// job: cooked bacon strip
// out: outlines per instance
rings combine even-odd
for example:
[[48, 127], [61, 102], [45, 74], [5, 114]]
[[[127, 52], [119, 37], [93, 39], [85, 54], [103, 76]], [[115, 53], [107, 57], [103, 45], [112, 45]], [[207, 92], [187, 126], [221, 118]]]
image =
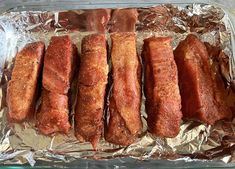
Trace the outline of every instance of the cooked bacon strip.
[[175, 137], [179, 133], [180, 129], [180, 124], [182, 116], [181, 107], [181, 100], [179, 88], [178, 83], [178, 77], [176, 64], [174, 60], [173, 51], [171, 44], [171, 38], [167, 37], [152, 37], [144, 40], [143, 53], [145, 71], [144, 92], [145, 90], [146, 101], [145, 105], [148, 116], [147, 119], [148, 126], [148, 130], [153, 134], [162, 137]]
[[73, 44], [68, 35], [64, 35], [66, 36], [55, 36], [51, 38], [50, 43], [46, 51], [44, 63], [43, 74], [43, 86], [46, 90], [54, 92], [60, 94], [67, 94], [70, 87], [70, 83], [72, 76], [73, 70], [72, 66], [74, 57], [73, 56]]
[[95, 149], [103, 130], [103, 116], [104, 108], [105, 94], [108, 76], [107, 52], [106, 47], [106, 40], [104, 34], [93, 34], [87, 36], [83, 38], [82, 43], [82, 51], [81, 60], [78, 78], [78, 90], [76, 110], [75, 117], [75, 134], [77, 138], [81, 141], [90, 141]]
[[141, 87], [140, 84], [140, 63], [137, 55], [136, 48], [136, 37], [134, 33], [115, 33], [111, 35], [112, 43], [112, 53], [111, 51], [112, 68], [113, 86], [110, 98], [108, 107], [109, 111], [109, 118], [107, 118], [107, 125], [105, 129], [105, 139], [109, 142], [120, 145], [128, 145], [134, 142], [140, 132], [142, 128], [142, 124], [140, 116]]
[[31, 117], [34, 115], [37, 96], [37, 92], [39, 81], [39, 76], [41, 73], [42, 64], [44, 52], [45, 47], [43, 42], [37, 42], [31, 43], [26, 45], [16, 56], [15, 62], [12, 74], [11, 79], [8, 84], [7, 95], [7, 102], [9, 111], [8, 116], [10, 121], [24, 121], [27, 117]]
[[112, 32], [134, 32], [135, 30], [135, 26], [137, 21], [138, 15], [137, 9], [115, 9], [113, 12], [110, 22], [110, 24], [111, 26], [109, 31]]
[[209, 60], [208, 53], [206, 47], [195, 35], [189, 35], [185, 40], [181, 42], [174, 52], [179, 74], [179, 81], [180, 91], [182, 99], [182, 110], [184, 118], [192, 118], [209, 124], [213, 124], [218, 120], [231, 117], [231, 112], [226, 105], [223, 100], [222, 94], [220, 88], [219, 90], [219, 85], [216, 85], [216, 80], [212, 78], [214, 77]]
[[68, 90], [69, 90], [77, 58], [78, 58], [77, 53], [77, 49], [75, 45], [74, 46], [68, 36], [61, 36], [59, 37], [52, 37], [49, 45], [46, 52], [44, 61], [43, 80], [43, 90], [42, 103], [39, 110], [37, 118], [37, 125], [40, 132], [47, 135], [56, 132], [68, 133], [70, 126], [68, 116], [69, 112], [68, 103]]

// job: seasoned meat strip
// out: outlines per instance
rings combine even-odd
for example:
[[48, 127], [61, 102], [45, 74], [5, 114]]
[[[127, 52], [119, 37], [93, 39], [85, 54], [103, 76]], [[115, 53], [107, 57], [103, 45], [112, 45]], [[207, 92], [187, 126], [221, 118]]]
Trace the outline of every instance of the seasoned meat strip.
[[113, 12], [112, 16], [110, 20], [110, 32], [134, 32], [135, 30], [135, 26], [137, 22], [138, 14], [137, 9], [115, 9]]
[[68, 97], [65, 95], [52, 92], [43, 89], [42, 96], [42, 102], [40, 106], [39, 111], [40, 111], [37, 117], [37, 126], [40, 131], [41, 132], [46, 135], [56, 132], [68, 133], [70, 126], [69, 120], [68, 117]]
[[43, 91], [42, 102], [39, 110], [37, 116], [37, 125], [40, 132], [47, 135], [56, 132], [68, 133], [70, 126], [69, 121], [68, 92], [77, 62], [78, 58], [77, 53], [77, 49], [75, 45], [74, 46], [68, 36], [61, 36], [59, 37], [52, 37], [49, 45], [46, 52], [44, 61], [43, 76]]
[[74, 58], [73, 55], [73, 44], [68, 35], [64, 35], [66, 36], [55, 36], [51, 38], [50, 43], [46, 51], [44, 63], [43, 74], [43, 86], [46, 90], [56, 92], [54, 93], [63, 94], [67, 94], [70, 87], [70, 82], [72, 77], [73, 69], [72, 67]]
[[145, 70], [144, 75], [145, 75], [144, 84], [144, 90], [146, 98], [145, 104], [147, 115], [148, 115], [147, 120], [148, 128], [149, 132], [157, 136], [164, 137], [175, 137], [179, 133], [180, 129], [180, 124], [182, 116], [181, 107], [181, 100], [179, 88], [178, 83], [178, 76], [176, 64], [174, 60], [173, 50], [171, 46], [171, 38], [167, 37], [152, 37], [144, 40], [143, 53], [142, 52], [143, 57]]
[[39, 81], [39, 76], [41, 73], [42, 64], [44, 52], [45, 47], [43, 42], [37, 42], [31, 43], [26, 45], [19, 53], [17, 53], [11, 79], [8, 84], [7, 93], [7, 102], [9, 111], [8, 116], [10, 121], [24, 121], [27, 117], [31, 117], [34, 115], [37, 96], [37, 92]]
[[82, 43], [82, 49], [81, 60], [78, 78], [78, 90], [76, 110], [75, 117], [75, 134], [77, 138], [81, 141], [90, 141], [95, 149], [103, 130], [103, 116], [104, 108], [105, 94], [108, 76], [107, 52], [106, 47], [106, 39], [104, 34], [93, 34], [87, 36], [83, 38]]
[[81, 32], [90, 32], [105, 33], [107, 24], [110, 18], [111, 9], [92, 9], [92, 10], [76, 11], [71, 11], [59, 12], [59, 24], [63, 27], [69, 30], [77, 30]]
[[140, 84], [140, 63], [137, 55], [136, 48], [136, 37], [134, 33], [115, 33], [111, 35], [112, 43], [111, 59], [112, 61], [112, 73], [113, 85], [109, 102], [108, 108], [108, 112], [109, 116], [107, 119], [107, 125], [105, 129], [105, 139], [109, 142], [120, 145], [128, 145], [134, 142], [140, 132], [142, 128], [142, 124], [140, 116], [141, 87]]
[[180, 43], [174, 52], [179, 74], [179, 83], [180, 91], [182, 99], [182, 110], [184, 118], [194, 119], [210, 124], [214, 124], [218, 120], [231, 117], [231, 112], [226, 105], [223, 100], [221, 91], [217, 85], [215, 79], [211, 78], [214, 76], [211, 67], [209, 60], [208, 53], [206, 47], [196, 36], [192, 35], [188, 35], [186, 39]]

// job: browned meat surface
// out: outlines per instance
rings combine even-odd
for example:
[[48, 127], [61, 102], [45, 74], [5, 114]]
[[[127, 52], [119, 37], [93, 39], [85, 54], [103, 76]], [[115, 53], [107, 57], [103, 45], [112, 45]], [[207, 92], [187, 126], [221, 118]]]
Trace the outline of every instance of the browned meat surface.
[[68, 117], [68, 97], [65, 95], [52, 92], [43, 89], [42, 96], [42, 102], [39, 109], [40, 109], [37, 118], [37, 126], [40, 131], [41, 132], [46, 135], [56, 132], [68, 133], [70, 126], [69, 120]]
[[145, 108], [148, 116], [147, 118], [148, 130], [153, 134], [157, 136], [164, 137], [175, 137], [179, 133], [180, 129], [180, 124], [182, 116], [181, 107], [181, 100], [179, 88], [178, 83], [178, 76], [176, 64], [174, 60], [173, 50], [171, 46], [171, 38], [167, 37], [152, 37], [144, 40], [143, 53], [144, 65], [145, 69], [144, 90], [146, 98]]
[[40, 132], [47, 135], [52, 133], [57, 132], [67, 133], [70, 127], [69, 120], [68, 91], [70, 87], [71, 82], [75, 68], [78, 59], [76, 46], [70, 40], [69, 36], [61, 36], [57, 37], [52, 37], [49, 45], [46, 52], [44, 61], [43, 76], [43, 90], [42, 103], [41, 103], [37, 118], [37, 125]]
[[217, 85], [216, 81], [213, 77], [213, 72], [210, 64], [207, 50], [205, 46], [195, 35], [189, 35], [185, 40], [181, 42], [174, 52], [179, 74], [179, 81], [180, 91], [182, 99], [182, 109], [184, 118], [191, 118], [210, 124], [214, 124], [218, 120], [231, 117], [231, 112], [226, 105], [223, 100], [221, 91]]
[[80, 67], [78, 77], [78, 90], [76, 110], [75, 117], [75, 134], [77, 138], [81, 141], [90, 141], [95, 149], [103, 130], [103, 116], [104, 108], [105, 94], [108, 76], [107, 52], [106, 47], [106, 39], [104, 34], [93, 34], [87, 36], [83, 38], [82, 43], [82, 50]]
[[110, 98], [108, 107], [109, 117], [107, 120], [107, 125], [105, 129], [105, 139], [109, 142], [120, 145], [128, 145], [134, 142], [136, 138], [141, 131], [142, 127], [142, 124], [140, 116], [140, 110], [141, 92], [140, 81], [139, 77], [140, 64], [136, 51], [136, 38], [134, 33], [115, 33], [111, 35], [112, 43], [111, 59], [112, 61], [112, 71], [113, 85], [112, 92]]
[[70, 30], [78, 29], [80, 31], [92, 31], [100, 33], [105, 33], [107, 24], [110, 18], [110, 14], [111, 10], [109, 9], [96, 9], [92, 10], [86, 10], [82, 12], [83, 13], [77, 11], [61, 12], [59, 14], [59, 24], [63, 27]]
[[110, 28], [109, 32], [133, 32], [135, 31], [135, 27], [137, 20], [138, 14], [137, 9], [115, 9], [113, 12], [110, 22]]
[[44, 47], [45, 47], [43, 42], [37, 42], [31, 43], [26, 45], [16, 56], [15, 62], [12, 74], [11, 79], [8, 84], [7, 95], [7, 102], [9, 111], [8, 116], [10, 121], [20, 121], [24, 120], [28, 117], [33, 117], [35, 110], [35, 105], [37, 97], [37, 91], [39, 82], [38, 82], [41, 71], [44, 52]]
[[46, 51], [44, 63], [43, 74], [43, 86], [46, 90], [56, 92], [54, 93], [63, 94], [67, 94], [68, 91], [70, 87], [70, 81], [72, 77], [73, 69], [72, 67], [74, 58], [73, 53], [73, 46], [69, 36], [65, 35], [66, 36], [55, 36], [51, 38], [50, 43]]

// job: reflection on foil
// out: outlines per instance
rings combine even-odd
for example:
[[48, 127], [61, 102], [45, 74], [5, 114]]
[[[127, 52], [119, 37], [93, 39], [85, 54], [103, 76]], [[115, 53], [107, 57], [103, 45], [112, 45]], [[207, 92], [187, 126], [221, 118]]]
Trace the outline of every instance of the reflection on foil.
[[[9, 125], [6, 119], [7, 108], [6, 103], [6, 85], [10, 78], [11, 71], [15, 55], [26, 43], [34, 41], [41, 40], [48, 44], [50, 37], [54, 35], [69, 34], [80, 51], [80, 43], [83, 36], [98, 30], [108, 32], [112, 23], [107, 22], [111, 9], [107, 10], [96, 10], [96, 12], [91, 12], [83, 10], [69, 11], [63, 11], [61, 16], [59, 12], [16, 12], [6, 13], [0, 16], [0, 75], [1, 79], [0, 88], [0, 99], [1, 103], [0, 118], [0, 163], [5, 164], [23, 164], [28, 163], [33, 166], [37, 160], [48, 161], [57, 161], [70, 162], [78, 158], [107, 159], [118, 157], [130, 157], [143, 160], [152, 158], [155, 159], [163, 159], [176, 160], [183, 159], [190, 162], [192, 159], [215, 160], [221, 160], [227, 163], [235, 161], [235, 121], [231, 122], [227, 122], [221, 121], [212, 126], [190, 121], [182, 122], [180, 134], [177, 137], [164, 139], [153, 136], [146, 131], [147, 126], [145, 119], [146, 115], [144, 105], [144, 95], [141, 110], [144, 127], [142, 135], [134, 144], [127, 147], [122, 147], [108, 143], [102, 139], [97, 146], [98, 151], [94, 151], [89, 143], [79, 143], [75, 137], [73, 128], [68, 135], [55, 134], [52, 136], [44, 136], [38, 133], [33, 122], [29, 123]], [[228, 18], [222, 9], [208, 5], [195, 4], [185, 7], [177, 7], [170, 5], [164, 5], [148, 8], [138, 8], [139, 16], [136, 26], [137, 34], [137, 50], [140, 55], [142, 49], [143, 39], [153, 35], [158, 36], [172, 36], [174, 40], [172, 45], [174, 47], [190, 33], [197, 34], [202, 40], [219, 49], [218, 65], [217, 66], [227, 84], [227, 95], [226, 99], [230, 102], [230, 106], [234, 106], [234, 95], [229, 85], [234, 83], [234, 62], [232, 53], [231, 36], [231, 31]], [[74, 22], [73, 18], [87, 18], [92, 21], [97, 11], [103, 12], [98, 15], [102, 21], [98, 28], [93, 25], [81, 22]], [[109, 34], [107, 32], [108, 42], [110, 44]], [[91, 17], [86, 15], [91, 13]]]

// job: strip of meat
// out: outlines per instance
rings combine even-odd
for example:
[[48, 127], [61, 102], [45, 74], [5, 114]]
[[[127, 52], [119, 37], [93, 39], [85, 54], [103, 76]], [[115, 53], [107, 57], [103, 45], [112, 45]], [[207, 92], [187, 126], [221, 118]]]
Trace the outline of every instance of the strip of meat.
[[63, 27], [70, 30], [74, 30], [78, 29], [80, 31], [93, 31], [99, 33], [105, 33], [107, 24], [110, 18], [111, 9], [94, 9], [92, 10], [86, 10], [82, 12], [80, 11], [72, 11], [60, 12], [59, 15], [59, 24]]
[[109, 32], [134, 32], [135, 30], [135, 26], [137, 22], [138, 14], [137, 9], [118, 9], [114, 10], [111, 18], [110, 23], [111, 26]]
[[107, 119], [107, 125], [105, 129], [105, 139], [109, 142], [120, 145], [128, 145], [134, 142], [140, 132], [142, 128], [142, 124], [140, 116], [141, 87], [140, 86], [140, 63], [137, 55], [136, 48], [136, 37], [134, 33], [115, 33], [111, 35], [112, 43], [112, 53], [111, 51], [112, 68], [113, 86], [108, 106], [109, 116]]
[[157, 136], [164, 137], [175, 137], [179, 133], [180, 129], [180, 124], [182, 116], [181, 107], [181, 100], [179, 88], [178, 83], [178, 77], [176, 64], [174, 60], [173, 50], [171, 46], [171, 38], [167, 37], [152, 37], [144, 40], [143, 53], [142, 53], [144, 61], [145, 73], [144, 88], [146, 99], [145, 105], [147, 114], [148, 115], [147, 120], [148, 128], [149, 132]]
[[37, 118], [37, 125], [40, 132], [46, 135], [56, 132], [68, 133], [70, 126], [69, 122], [68, 93], [75, 68], [78, 58], [77, 53], [77, 49], [75, 45], [70, 40], [69, 36], [61, 36], [59, 37], [52, 37], [49, 45], [47, 49], [44, 61], [43, 76], [43, 90], [42, 103], [41, 103]]
[[31, 43], [26, 45], [16, 56], [15, 62], [12, 74], [11, 79], [8, 84], [7, 95], [7, 102], [9, 111], [8, 116], [10, 121], [24, 121], [27, 117], [31, 117], [34, 115], [37, 96], [37, 94], [39, 75], [41, 74], [42, 66], [44, 51], [45, 46], [43, 42], [37, 42]]
[[37, 124], [37, 126], [40, 131], [41, 132], [46, 135], [56, 132], [68, 133], [70, 126], [68, 116], [68, 97], [65, 95], [52, 92], [43, 89], [42, 96], [42, 102], [40, 106], [39, 111], [37, 118], [38, 119]]
[[50, 43], [46, 51], [44, 63], [43, 74], [43, 86], [46, 90], [56, 92], [54, 93], [63, 94], [67, 94], [70, 87], [70, 83], [72, 76], [73, 72], [73, 68], [72, 67], [74, 59], [73, 52], [73, 44], [68, 35], [64, 35], [66, 36], [55, 36], [51, 38]]
[[175, 16], [173, 15], [175, 10], [169, 6], [164, 5], [161, 5], [157, 6], [149, 8], [142, 8], [138, 9], [138, 14], [139, 12], [138, 19], [139, 21], [136, 27], [137, 31], [153, 31], [157, 32], [162, 31], [167, 31], [182, 32], [182, 30], [178, 27], [176, 25], [174, 21], [173, 17], [178, 17], [180, 16]]
[[213, 73], [209, 61], [208, 54], [207, 50], [205, 46], [196, 36], [192, 35], [188, 35], [186, 39], [179, 44], [174, 53], [176, 62], [178, 67], [179, 77], [179, 81], [180, 91], [182, 99], [182, 110], [184, 118], [191, 118], [210, 124], [214, 124], [218, 120], [231, 117], [231, 113], [221, 101], [224, 99], [221, 97], [219, 88], [216, 85], [215, 78], [213, 81]]
[[81, 60], [78, 78], [78, 90], [76, 110], [75, 117], [75, 134], [77, 138], [81, 141], [90, 141], [95, 149], [103, 130], [103, 116], [104, 108], [105, 94], [108, 76], [107, 52], [106, 47], [106, 40], [104, 34], [93, 34], [87, 36], [83, 38], [82, 43], [82, 51]]
[[99, 33], [105, 33], [106, 31], [106, 27], [108, 22], [110, 18], [111, 9], [96, 9], [94, 10], [90, 10], [87, 12], [86, 21], [86, 31], [93, 31]]

